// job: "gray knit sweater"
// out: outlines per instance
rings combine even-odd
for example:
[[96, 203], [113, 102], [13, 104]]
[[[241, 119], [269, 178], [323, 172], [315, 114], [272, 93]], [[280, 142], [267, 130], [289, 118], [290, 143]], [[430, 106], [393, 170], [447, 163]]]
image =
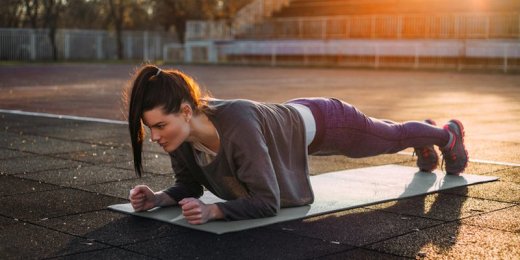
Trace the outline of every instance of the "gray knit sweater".
[[305, 132], [303, 120], [295, 108], [281, 104], [269, 104], [256, 102], [248, 100], [212, 100], [209, 105], [214, 111], [207, 116], [214, 124], [220, 136], [220, 149], [212, 162], [202, 167], [197, 164], [190, 144], [184, 143], [177, 149], [170, 154], [175, 177], [175, 185], [164, 191], [177, 202], [186, 197], [200, 197], [203, 192], [203, 186], [226, 202], [216, 204], [224, 214], [226, 220], [234, 220], [267, 217], [276, 215], [280, 208], [304, 205], [312, 203], [314, 198], [309, 179], [307, 159], [307, 150], [305, 146]]

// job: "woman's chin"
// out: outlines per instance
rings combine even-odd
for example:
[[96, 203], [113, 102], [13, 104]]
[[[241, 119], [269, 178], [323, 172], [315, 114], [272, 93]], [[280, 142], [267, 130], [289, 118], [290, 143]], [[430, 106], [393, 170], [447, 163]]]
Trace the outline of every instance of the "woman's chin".
[[162, 147], [165, 152], [170, 153], [174, 151], [174, 150], [178, 148], [176, 147], [174, 147], [170, 145], [166, 145], [168, 146], [164, 146]]

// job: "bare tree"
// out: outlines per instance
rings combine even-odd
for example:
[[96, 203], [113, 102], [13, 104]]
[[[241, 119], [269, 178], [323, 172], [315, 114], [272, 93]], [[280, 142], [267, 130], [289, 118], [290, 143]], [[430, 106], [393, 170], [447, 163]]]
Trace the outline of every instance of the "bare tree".
[[122, 34], [125, 9], [127, 8], [128, 1], [122, 0], [109, 0], [110, 11], [111, 21], [112, 21], [115, 28], [116, 35], [117, 49], [117, 56], [119, 60], [123, 59], [123, 49]]
[[40, 9], [40, 1], [38, 0], [24, 0], [25, 7], [25, 11], [26, 21], [27, 19], [29, 23], [31, 27], [31, 28], [35, 29], [38, 28], [38, 21]]
[[153, 13], [154, 20], [160, 24], [165, 29], [163, 30], [168, 31], [170, 27], [174, 27], [180, 42], [184, 42], [184, 38], [186, 30], [186, 23], [188, 20], [205, 19], [209, 17], [209, 0], [155, 0], [154, 12]]
[[174, 27], [180, 42], [184, 42], [184, 40], [186, 29], [186, 22], [189, 20], [199, 20], [226, 19], [230, 25], [232, 20], [232, 19], [238, 10], [245, 5], [251, 2], [251, 0], [152, 0], [154, 3], [153, 19], [162, 26], [165, 31], [168, 31], [171, 26]]
[[63, 10], [64, 6], [62, 0], [44, 0], [43, 3], [44, 10], [43, 17], [43, 27], [48, 28], [48, 35], [51, 42], [52, 49], [53, 55], [53, 60], [58, 60], [56, 41], [56, 33], [60, 14]]
[[23, 5], [22, 0], [8, 0], [6, 1], [2, 1], [2, 8], [0, 8], [0, 27], [19, 27], [23, 21], [22, 22], [23, 12]]
[[91, 29], [107, 29], [109, 15], [108, 14], [108, 7], [105, 0], [75, 0], [73, 1], [68, 1], [60, 18], [59, 27], [62, 28]]
[[232, 26], [231, 25], [232, 22], [234, 17], [239, 10], [243, 7], [251, 2], [251, 0], [212, 0], [210, 1], [214, 1], [214, 6], [216, 6], [216, 8], [211, 12], [215, 14], [215, 19], [222, 19], [227, 21], [228, 25]]

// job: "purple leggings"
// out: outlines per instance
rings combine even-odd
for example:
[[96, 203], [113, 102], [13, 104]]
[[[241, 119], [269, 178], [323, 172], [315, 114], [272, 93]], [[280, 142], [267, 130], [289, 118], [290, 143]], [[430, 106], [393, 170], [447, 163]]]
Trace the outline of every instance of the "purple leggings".
[[316, 123], [316, 134], [313, 141], [309, 146], [309, 155], [343, 155], [354, 158], [373, 156], [381, 154], [395, 153], [410, 147], [421, 147], [429, 145], [437, 145], [443, 147], [449, 140], [449, 133], [444, 129], [420, 122], [411, 122], [397, 123], [386, 120], [381, 120], [366, 116], [350, 104], [334, 98], [302, 98], [288, 101], [288, 103], [302, 104], [310, 108]]

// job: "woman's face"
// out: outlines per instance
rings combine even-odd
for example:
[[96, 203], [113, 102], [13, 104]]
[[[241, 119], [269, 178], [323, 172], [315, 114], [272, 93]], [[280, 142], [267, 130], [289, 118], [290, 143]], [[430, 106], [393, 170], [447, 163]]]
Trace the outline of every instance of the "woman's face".
[[180, 112], [173, 114], [164, 114], [162, 107], [158, 107], [143, 113], [143, 123], [151, 130], [151, 138], [153, 142], [157, 142], [167, 153], [171, 152], [178, 148], [188, 137], [190, 133], [189, 114]]

